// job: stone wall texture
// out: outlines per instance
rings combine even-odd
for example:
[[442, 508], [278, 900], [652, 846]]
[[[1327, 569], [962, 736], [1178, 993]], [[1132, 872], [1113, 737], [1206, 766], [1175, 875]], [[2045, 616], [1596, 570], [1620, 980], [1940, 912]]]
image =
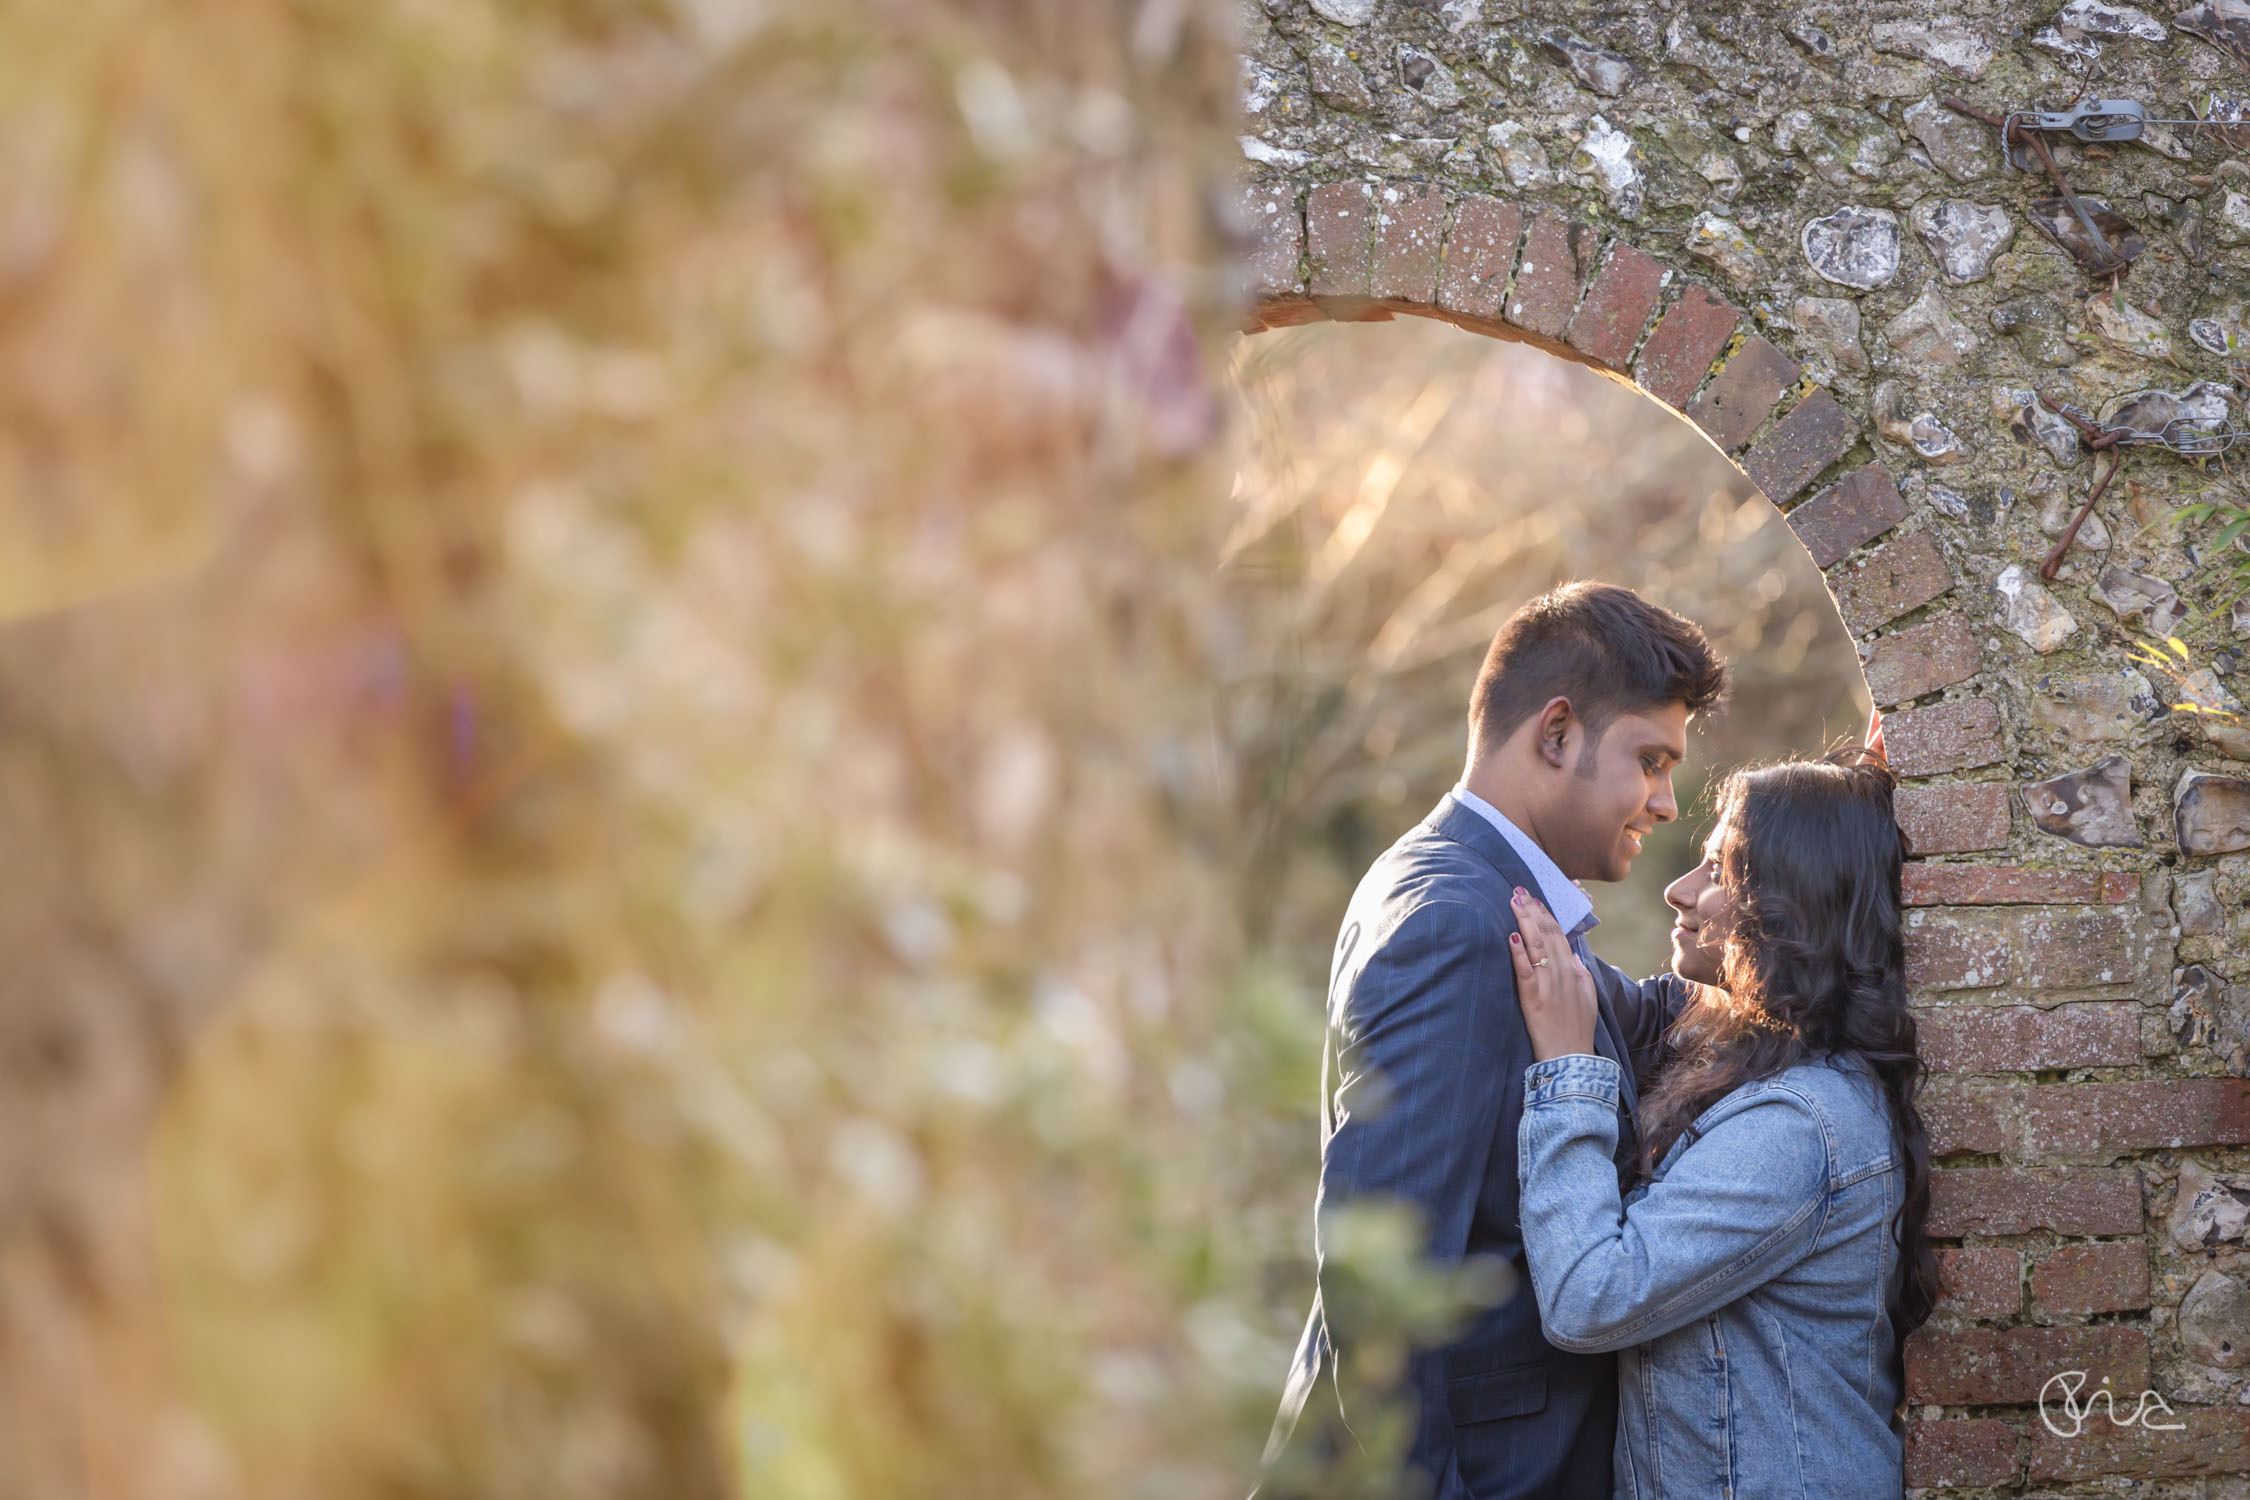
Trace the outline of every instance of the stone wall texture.
[[[2246, 612], [2214, 526], [2173, 514], [2194, 499], [2240, 502], [2249, 448], [2219, 462], [2138, 444], [2049, 582], [2038, 569], [2106, 461], [2031, 396], [2149, 434], [2184, 412], [2207, 434], [2246, 424], [2231, 382], [2250, 304], [2250, 132], [2171, 124], [2110, 146], [2063, 140], [2054, 155], [2115, 249], [2138, 252], [2121, 278], [2094, 274], [2065, 242], [2085, 235], [2044, 174], [2008, 169], [1995, 128], [1953, 108], [2061, 110], [2083, 94], [2142, 101], [2152, 118], [2241, 118], [2250, 108], [2250, 5], [1987, 4], [1942, 15], [1903, 5], [1504, 4], [1502, 0], [1264, 0], [1246, 7], [1243, 77], [1250, 328], [1414, 314], [1534, 346], [1626, 379], [1696, 422], [1783, 510], [1826, 575], [1855, 638], [1904, 784], [1899, 812], [1921, 856], [1908, 874], [1910, 973], [1933, 1077], [1927, 1097], [1949, 1297], [1909, 1351], [1910, 1487], [2015, 1494], [2250, 1495], [2250, 765], [2250, 733], [2175, 705], [2230, 707]], [[2109, 1382], [2124, 1417], [2147, 1387], [2172, 1407], [2125, 1426], [2099, 1411], [2072, 1437], [2039, 1420], [2042, 1384], [2067, 1369]], [[2134, 659], [2135, 645], [2172, 636], [2188, 653], [2171, 672]]]

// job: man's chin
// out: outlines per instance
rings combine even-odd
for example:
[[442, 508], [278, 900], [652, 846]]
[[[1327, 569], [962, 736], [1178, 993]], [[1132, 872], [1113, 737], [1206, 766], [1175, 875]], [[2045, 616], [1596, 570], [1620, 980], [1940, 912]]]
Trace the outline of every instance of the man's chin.
[[1619, 841], [1612, 858], [1615, 869], [1609, 879], [1621, 881], [1626, 878], [1633, 863], [1645, 851], [1642, 838], [1626, 835]]
[[1604, 883], [1617, 883], [1626, 879], [1635, 858], [1640, 851], [1628, 845], [1614, 850], [1607, 856], [1595, 856], [1580, 860], [1556, 859], [1566, 878], [1575, 881], [1592, 881]]

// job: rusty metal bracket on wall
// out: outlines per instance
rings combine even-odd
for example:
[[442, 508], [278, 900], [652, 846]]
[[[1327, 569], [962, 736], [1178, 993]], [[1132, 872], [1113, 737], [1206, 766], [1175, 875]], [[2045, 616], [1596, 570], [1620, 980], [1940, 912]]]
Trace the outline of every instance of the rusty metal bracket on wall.
[[[2061, 201], [2088, 237], [2088, 253], [2077, 256], [2091, 275], [2115, 277], [2122, 275], [2139, 249], [2116, 245], [2064, 176], [2047, 143], [2046, 135], [2063, 133], [2088, 144], [2122, 143], [2141, 139], [2148, 126], [2218, 126], [2223, 134], [2236, 121], [2220, 118], [2220, 100], [2213, 95], [2205, 114], [2177, 119], [2150, 119], [2142, 102], [2128, 99], [2086, 100], [2061, 111], [2014, 110], [1998, 115], [1950, 97], [1940, 101], [1953, 110], [1995, 126], [2001, 133], [2004, 163], [2009, 170], [2028, 172], [2042, 168], [2055, 185]], [[2099, 211], [2115, 220], [2114, 230], [2131, 231], [2132, 226], [2104, 204]]]
[[2120, 276], [2128, 269], [2132, 257], [2116, 250], [2064, 176], [2046, 142], [2044, 132], [2068, 130], [2077, 139], [2092, 141], [2131, 140], [2139, 137], [2147, 121], [2142, 107], [2135, 101], [2097, 101], [2060, 113], [2015, 111], [1999, 116], [1948, 96], [1940, 102], [1955, 111], [1995, 126], [2001, 133], [2004, 159], [2012, 170], [2031, 170], [2018, 154], [2027, 146], [2056, 186], [2059, 196], [2087, 233], [2094, 257], [2085, 267], [2093, 275]]

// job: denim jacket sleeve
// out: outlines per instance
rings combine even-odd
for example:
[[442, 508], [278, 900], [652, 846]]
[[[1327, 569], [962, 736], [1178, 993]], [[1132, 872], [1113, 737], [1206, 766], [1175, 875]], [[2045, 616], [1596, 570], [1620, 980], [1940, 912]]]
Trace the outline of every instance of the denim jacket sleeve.
[[1524, 1251], [1547, 1336], [1556, 1346], [1586, 1352], [1614, 1351], [1658, 1337], [1728, 1304], [1787, 1269], [1813, 1248], [1825, 1224], [1830, 1174], [1825, 1129], [1806, 1101], [1787, 1089], [1764, 1090], [1725, 1101], [1705, 1118], [1703, 1133], [1674, 1157], [1667, 1172], [1629, 1205], [1621, 1201], [1614, 1162], [1619, 1065], [1603, 1056], [1576, 1054], [1532, 1064], [1524, 1073], [1525, 1103], [1518, 1139]]

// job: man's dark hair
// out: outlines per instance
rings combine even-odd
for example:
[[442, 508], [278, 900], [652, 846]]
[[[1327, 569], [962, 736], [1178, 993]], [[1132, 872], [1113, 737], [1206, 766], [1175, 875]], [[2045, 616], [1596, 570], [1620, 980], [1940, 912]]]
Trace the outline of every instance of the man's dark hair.
[[1589, 752], [1616, 717], [1678, 702], [1693, 716], [1722, 704], [1728, 688], [1728, 671], [1697, 625], [1621, 586], [1581, 581], [1558, 586], [1526, 603], [1501, 626], [1490, 646], [1472, 692], [1469, 714], [1473, 755], [1491, 749], [1555, 697], [1566, 697], [1587, 729]]

